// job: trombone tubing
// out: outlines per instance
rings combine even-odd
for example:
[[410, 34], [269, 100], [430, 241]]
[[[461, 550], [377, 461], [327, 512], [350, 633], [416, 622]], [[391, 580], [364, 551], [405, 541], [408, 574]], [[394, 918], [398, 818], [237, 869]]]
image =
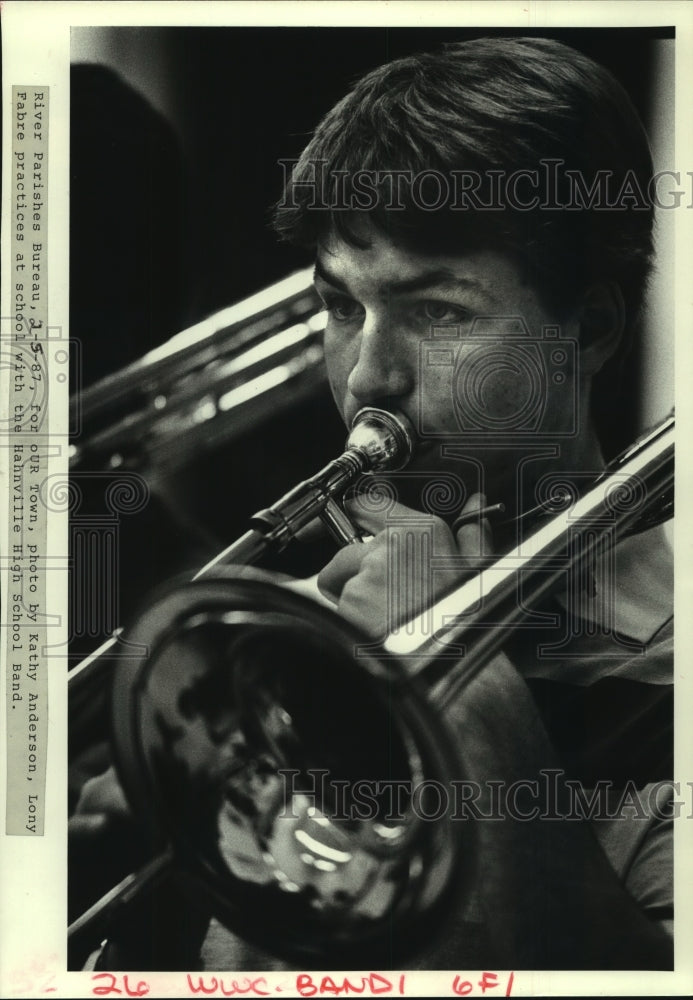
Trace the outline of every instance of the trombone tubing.
[[[670, 416], [626, 453], [615, 469], [608, 469], [584, 495], [507, 553], [402, 626], [392, 630], [383, 643], [384, 653], [409, 663], [407, 672], [423, 681], [437, 707], [445, 708], [500, 649], [531, 606], [564, 579], [567, 570], [587, 560], [607, 535], [611, 543], [638, 529], [638, 522], [658, 503], [668, 499], [674, 483], [674, 416]], [[447, 656], [451, 661], [450, 668], [441, 676], [441, 660]], [[484, 626], [484, 616], [493, 615], [493, 621]], [[467, 654], [460, 657], [459, 646], [463, 643]]]

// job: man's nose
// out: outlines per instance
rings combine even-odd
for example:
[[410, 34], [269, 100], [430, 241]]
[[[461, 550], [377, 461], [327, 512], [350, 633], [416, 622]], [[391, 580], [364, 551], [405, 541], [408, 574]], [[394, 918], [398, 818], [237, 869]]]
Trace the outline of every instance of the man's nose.
[[348, 378], [348, 389], [352, 396], [360, 402], [366, 404], [388, 397], [404, 397], [410, 393], [414, 384], [413, 362], [396, 328], [385, 320], [367, 316], [362, 329], [357, 360]]

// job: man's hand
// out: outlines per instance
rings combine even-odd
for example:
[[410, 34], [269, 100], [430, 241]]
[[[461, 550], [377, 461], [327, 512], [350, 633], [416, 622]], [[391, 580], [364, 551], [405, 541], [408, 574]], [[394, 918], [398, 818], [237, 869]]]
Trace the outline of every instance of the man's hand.
[[[666, 968], [671, 959], [671, 940], [650, 922], [620, 883], [587, 823], [549, 817], [555, 805], [539, 796], [534, 819], [512, 815], [460, 824], [459, 837], [474, 834], [478, 856], [473, 896], [478, 900], [496, 964], [509, 968]], [[375, 535], [369, 543], [351, 545], [339, 551], [317, 579], [321, 591], [337, 604], [338, 612], [377, 640], [479, 570], [492, 553], [490, 527], [483, 519], [464, 525], [454, 534], [442, 520], [396, 505], [385, 514], [368, 513], [352, 501], [350, 512], [358, 524]], [[489, 789], [534, 786], [544, 791], [546, 771], [556, 773], [558, 799], [563, 798], [565, 776], [528, 688], [519, 672], [502, 653], [481, 669], [446, 713], [446, 720], [459, 744], [464, 779], [481, 792], [476, 806], [483, 815], [493, 815]], [[421, 958], [422, 967], [448, 967], [460, 950], [467, 904], [461, 899], [436, 946]], [[483, 508], [486, 499], [480, 494], [471, 497], [463, 513]], [[431, 556], [435, 559], [436, 573], [431, 572]]]
[[68, 823], [68, 845], [70, 872], [70, 891], [69, 908], [71, 921], [78, 916], [124, 877], [141, 866], [149, 857], [149, 850], [135, 822], [113, 768], [111, 767], [102, 774], [87, 780], [82, 789], [75, 811]]
[[[381, 639], [396, 627], [410, 620], [444, 594], [478, 571], [484, 559], [492, 554], [491, 531], [487, 520], [483, 518], [463, 525], [454, 534], [444, 521], [432, 515], [422, 514], [396, 502], [385, 514], [370, 511], [357, 499], [349, 502], [349, 512], [358, 525], [374, 536], [365, 544], [353, 544], [341, 549], [318, 576], [318, 585], [322, 594], [335, 603], [340, 614], [374, 639]], [[468, 515], [486, 506], [483, 494], [473, 494], [461, 512]]]
[[77, 837], [95, 835], [105, 830], [114, 823], [129, 823], [133, 821], [123, 791], [112, 766], [107, 771], [86, 781], [83, 787], [76, 807], [75, 814], [71, 817], [69, 827], [71, 836]]
[[[199, 955], [209, 919], [205, 901], [198, 907], [182, 896], [176, 883], [165, 879], [161, 883], [150, 886], [138, 897], [127, 905], [114, 922], [101, 929], [97, 923], [98, 937], [92, 941], [94, 930], [90, 929], [70, 941], [69, 966], [73, 969], [80, 969], [101, 938], [106, 937], [107, 945], [102, 948], [97, 967], [107, 969], [190, 969], [199, 967]], [[136, 824], [114, 770], [111, 766], [106, 772], [85, 782], [76, 810], [69, 823], [70, 893], [70, 919], [74, 920], [99, 898], [123, 879], [152, 859], [152, 847]]]

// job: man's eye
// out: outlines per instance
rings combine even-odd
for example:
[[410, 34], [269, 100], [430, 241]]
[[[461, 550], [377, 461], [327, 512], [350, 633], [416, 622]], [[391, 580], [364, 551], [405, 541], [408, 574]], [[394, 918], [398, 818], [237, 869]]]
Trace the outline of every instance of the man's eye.
[[422, 302], [419, 308], [420, 312], [425, 320], [441, 323], [458, 323], [463, 321], [468, 318], [468, 312], [463, 307], [451, 305], [450, 303], [433, 300]]
[[361, 311], [360, 305], [354, 300], [347, 298], [331, 298], [325, 300], [325, 305], [328, 312], [332, 318], [338, 322], [348, 322], [358, 317]]

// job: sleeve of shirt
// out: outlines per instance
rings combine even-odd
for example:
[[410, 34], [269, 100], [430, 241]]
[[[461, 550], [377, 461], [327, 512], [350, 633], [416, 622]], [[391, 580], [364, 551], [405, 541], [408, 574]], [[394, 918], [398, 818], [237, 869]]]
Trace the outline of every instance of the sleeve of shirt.
[[671, 934], [673, 929], [674, 888], [673, 867], [673, 836], [674, 792], [673, 785], [649, 784], [636, 792], [624, 791], [610, 801], [609, 818], [593, 820], [592, 826], [598, 840], [624, 887], [648, 917]]

